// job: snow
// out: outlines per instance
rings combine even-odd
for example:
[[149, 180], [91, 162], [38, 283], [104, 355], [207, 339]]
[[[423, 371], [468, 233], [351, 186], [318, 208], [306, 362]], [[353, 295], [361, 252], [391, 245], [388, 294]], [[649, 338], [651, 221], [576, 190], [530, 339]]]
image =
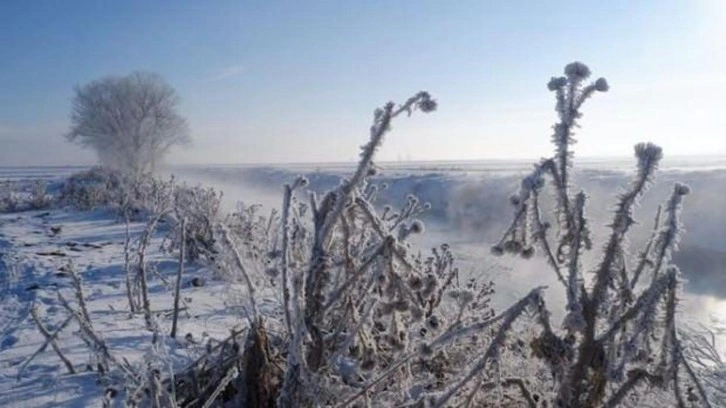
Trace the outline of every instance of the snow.
[[[0, 215], [0, 247], [3, 251], [2, 288], [0, 294], [0, 339], [0, 407], [17, 407], [100, 406], [103, 388], [96, 384], [98, 377], [95, 372], [85, 372], [84, 366], [75, 366], [80, 375], [67, 376], [60, 360], [49, 347], [28, 365], [18, 380], [18, 372], [23, 362], [43, 344], [44, 339], [29, 317], [29, 308], [32, 303], [38, 305], [43, 322], [52, 331], [66, 316], [55, 295], [58, 287], [68, 299], [72, 298], [71, 280], [63, 270], [71, 260], [84, 281], [88, 307], [95, 328], [107, 342], [111, 354], [124, 357], [131, 362], [141, 361], [151, 344], [151, 333], [145, 329], [142, 315], [130, 317], [125, 292], [123, 268], [125, 225], [117, 222], [113, 214], [100, 212], [80, 213], [56, 210]], [[181, 293], [190, 305], [190, 317], [180, 313], [178, 341], [166, 341], [179, 366], [189, 361], [208, 337], [220, 339], [228, 336], [230, 329], [243, 323], [238, 314], [230, 310], [225, 303], [230, 289], [227, 284], [211, 279], [209, 271], [188, 267], [185, 282], [196, 276], [203, 276], [207, 282], [206, 286], [198, 288], [185, 285]], [[157, 316], [163, 332], [168, 334], [171, 322], [167, 312], [172, 302], [172, 294], [160, 279], [153, 279], [150, 287], [152, 310], [164, 312]], [[59, 334], [58, 343], [69, 359], [77, 364], [89, 361], [89, 350], [73, 332], [79, 328], [73, 323]], [[173, 257], [156, 250], [151, 259], [161, 274], [171, 279], [176, 272], [177, 264]], [[190, 332], [195, 343], [184, 341], [186, 334]], [[157, 236], [151, 246], [158, 247], [162, 238]], [[134, 224], [131, 232], [138, 233], [142, 225]], [[59, 226], [63, 227], [57, 235], [51, 229]]]

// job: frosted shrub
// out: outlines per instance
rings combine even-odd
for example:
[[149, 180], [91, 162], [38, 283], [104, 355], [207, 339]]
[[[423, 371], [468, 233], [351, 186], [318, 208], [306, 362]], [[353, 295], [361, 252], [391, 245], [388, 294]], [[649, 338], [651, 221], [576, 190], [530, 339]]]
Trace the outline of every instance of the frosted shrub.
[[[494, 284], [475, 281], [461, 282], [449, 245], [441, 245], [426, 255], [413, 251], [408, 241], [411, 236], [424, 233], [424, 224], [418, 218], [431, 207], [411, 195], [396, 209], [386, 206], [380, 214], [374, 206], [377, 193], [373, 157], [394, 117], [417, 110], [430, 112], [437, 106], [427, 93], [421, 92], [399, 107], [391, 103], [376, 112], [370, 142], [364, 146], [359, 167], [351, 178], [320, 198], [313, 194], [300, 199], [308, 181], [301, 177], [285, 187], [281, 213], [261, 216], [257, 207], [242, 206], [220, 225], [220, 253], [215, 263], [226, 272], [226, 277], [245, 286], [247, 291], [239, 299], [251, 324], [247, 337], [245, 351], [240, 350], [239, 360], [225, 362], [215, 373], [195, 374], [220, 380], [237, 371], [240, 376], [230, 382], [224, 401], [249, 401], [251, 391], [256, 401], [268, 401], [265, 405], [298, 406], [350, 404], [372, 398], [383, 403], [414, 403], [430, 392], [440, 391], [456, 377], [456, 368], [466, 363], [472, 352], [486, 346], [491, 335], [488, 329], [497, 320], [489, 303]], [[281, 325], [275, 313], [261, 314], [258, 296], [265, 282], [271, 282], [273, 290], [281, 291]], [[188, 395], [195, 392], [187, 387], [179, 391], [179, 399], [208, 398]], [[537, 291], [516, 307], [519, 313], [538, 297]], [[283, 331], [281, 336], [268, 337], [266, 326]]]
[[119, 206], [122, 201], [122, 196], [127, 190], [126, 186], [127, 184], [122, 173], [103, 167], [98, 166], [86, 171], [74, 174], [65, 181], [61, 188], [59, 199], [62, 205], [67, 205], [82, 210], [88, 210], [105, 207]]
[[0, 213], [5, 213], [14, 212], [19, 210], [21, 206], [20, 199], [18, 193], [15, 189], [14, 183], [8, 181], [4, 181], [0, 186]]
[[[299, 202], [295, 192], [304, 188], [306, 180], [302, 178], [285, 187], [282, 217], [283, 232], [281, 264], [285, 320], [290, 339], [287, 345], [287, 367], [278, 403], [282, 406], [347, 405], [375, 401], [376, 405], [416, 404], [445, 389], [458, 377], [458, 369], [469, 361], [472, 351], [486, 348], [493, 338], [489, 330], [497, 320], [488, 304], [493, 285], [474, 281], [462, 284], [448, 246], [443, 244], [426, 257], [413, 252], [407, 240], [411, 235], [423, 233], [423, 223], [416, 218], [430, 207], [410, 195], [398, 210], [386, 206], [380, 214], [374, 206], [377, 189], [372, 159], [392, 121], [399, 114], [419, 110], [430, 113], [437, 106], [427, 93], [421, 92], [399, 107], [391, 103], [375, 112], [370, 141], [363, 148], [359, 165], [355, 173], [339, 187], [320, 198], [312, 194], [307, 205]], [[536, 290], [511, 313], [517, 315], [540, 297]]]
[[279, 278], [279, 270], [278, 265], [280, 256], [279, 251], [279, 218], [277, 210], [272, 210], [269, 215], [263, 215], [260, 211], [261, 207], [257, 205], [248, 206], [240, 202], [236, 211], [228, 215], [224, 221], [223, 226], [227, 237], [224, 241], [222, 258], [218, 264], [221, 270], [222, 274], [233, 280], [239, 280], [237, 267], [233, 265], [237, 262], [232, 259], [236, 255], [230, 252], [230, 246], [234, 246], [242, 260], [260, 281], [268, 281], [275, 285]]
[[42, 210], [51, 207], [54, 203], [53, 196], [48, 193], [47, 186], [47, 181], [39, 180], [28, 183], [25, 181], [13, 181], [7, 180], [0, 183], [0, 213], [6, 212], [7, 213], [12, 212], [34, 210]]
[[[101, 208], [116, 211], [121, 218], [128, 218], [132, 220], [142, 220], [155, 213], [158, 208], [172, 206], [175, 200], [174, 192], [178, 189], [185, 198], [180, 198], [180, 206], [186, 208], [186, 212], [201, 212], [218, 211], [213, 209], [215, 205], [211, 202], [209, 208], [205, 208], [201, 203], [206, 199], [202, 196], [209, 196], [211, 191], [196, 187], [179, 186], [174, 178], [162, 179], [151, 174], [131, 174], [101, 166], [97, 166], [86, 171], [77, 173], [69, 177], [61, 187], [58, 200], [63, 205], [70, 206], [83, 211]], [[197, 208], [189, 207], [196, 204]]]
[[45, 209], [51, 206], [53, 202], [52, 197], [48, 192], [47, 187], [47, 183], [41, 180], [34, 182], [31, 188], [29, 197], [28, 201], [29, 209], [34, 210], [38, 210]]
[[183, 235], [185, 239], [185, 258], [192, 262], [202, 259], [210, 260], [215, 252], [214, 246], [216, 242], [215, 225], [222, 220], [220, 207], [222, 198], [222, 194], [211, 188], [204, 188], [200, 186], [191, 187], [183, 184], [175, 187], [173, 195], [173, 210], [171, 214], [167, 250], [176, 252], [181, 246], [179, 240], [182, 235], [179, 230], [181, 226], [181, 219], [185, 220], [185, 230]]

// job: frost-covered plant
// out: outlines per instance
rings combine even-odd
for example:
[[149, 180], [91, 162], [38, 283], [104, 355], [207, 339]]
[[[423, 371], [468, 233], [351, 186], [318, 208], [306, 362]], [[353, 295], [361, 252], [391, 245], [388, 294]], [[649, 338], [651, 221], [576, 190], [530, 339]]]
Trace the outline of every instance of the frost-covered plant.
[[[686, 407], [683, 392], [689, 387], [696, 387], [698, 403], [709, 407], [709, 402], [683, 353], [676, 327], [676, 310], [680, 273], [671, 262], [671, 252], [677, 248], [680, 232], [680, 212], [683, 199], [689, 192], [688, 186], [676, 184], [664, 210], [664, 221], [661, 226], [659, 213], [652, 237], [636, 259], [629, 256], [626, 237], [634, 224], [633, 209], [652, 182], [662, 153], [660, 148], [650, 143], [637, 144], [635, 148], [637, 166], [632, 182], [618, 197], [609, 233], [599, 257], [599, 264], [592, 266], [584, 264], [583, 254], [593, 248], [589, 224], [585, 215], [586, 195], [571, 184], [573, 138], [584, 101], [595, 93], [609, 90], [604, 78], [586, 84], [590, 71], [584, 64], [576, 62], [565, 66], [565, 76], [552, 78], [547, 87], [555, 93], [558, 122], [554, 127], [555, 155], [538, 163], [531, 174], [523, 179], [519, 193], [511, 199], [515, 220], [492, 251], [496, 254], [506, 253], [530, 258], [538, 248], [565, 289], [567, 310], [561, 329], [547, 328], [531, 343], [533, 354], [550, 366], [553, 374], [553, 403], [559, 407], [578, 407], [636, 405], [645, 398], [644, 392], [633, 392], [648, 387], [663, 391], [648, 398]], [[555, 202], [553, 220], [545, 220], [540, 202], [548, 177]]]
[[106, 377], [110, 373], [110, 369], [114, 368], [131, 382], [134, 382], [134, 371], [125, 359], [120, 360], [112, 354], [103, 338], [94, 328], [92, 319], [86, 304], [86, 297], [82, 278], [71, 262], [66, 269], [71, 279], [74, 295], [74, 302], [69, 301], [63, 294], [59, 287], [57, 293], [57, 297], [59, 302], [70, 316], [75, 320], [79, 327], [78, 334], [91, 352], [91, 360], [88, 366], [91, 371], [96, 370], [102, 378]]
[[[60, 204], [72, 207], [82, 211], [97, 209], [106, 209], [116, 211], [121, 219], [128, 218], [133, 220], [142, 219], [151, 211], [155, 203], [154, 193], [159, 184], [166, 181], [149, 174], [130, 174], [100, 166], [96, 166], [86, 171], [80, 172], [72, 175], [62, 184], [58, 198]], [[167, 181], [173, 183], [173, 179]]]
[[[306, 186], [304, 177], [285, 187], [282, 210], [281, 265], [285, 322], [290, 338], [287, 348], [287, 367], [279, 400], [280, 406], [332, 405], [343, 406], [374, 398], [377, 404], [411, 404], [423, 400], [427, 393], [441, 391], [456, 378], [455, 370], [465, 364], [471, 351], [490, 345], [493, 354], [499, 344], [491, 345], [489, 328], [502, 317], [494, 318], [488, 299], [493, 287], [473, 282], [462, 285], [447, 244], [434, 249], [431, 256], [425, 257], [413, 252], [407, 240], [413, 234], [423, 233], [423, 223], [416, 218], [430, 207], [411, 195], [397, 212], [387, 205], [380, 214], [375, 208], [376, 188], [372, 160], [392, 120], [401, 113], [418, 109], [425, 112], [433, 111], [437, 104], [423, 91], [399, 106], [390, 103], [375, 113], [370, 140], [363, 148], [359, 165], [352, 177], [319, 199], [314, 193], [310, 195], [309, 204], [300, 203], [295, 193]], [[540, 294], [536, 291], [505, 316], [518, 315], [535, 303]]]
[[124, 177], [121, 173], [104, 167], [97, 166], [85, 171], [71, 175], [63, 184], [60, 191], [59, 200], [61, 204], [73, 207], [82, 210], [88, 210], [116, 205], [121, 201], [119, 195], [126, 191], [125, 187]]
[[48, 193], [47, 187], [48, 182], [43, 180], [36, 180], [31, 183], [26, 181], [10, 180], [0, 181], [0, 213], [6, 213], [33, 210], [41, 210], [49, 208], [53, 203], [53, 196]]
[[173, 407], [179, 407], [173, 388], [165, 387], [163, 380], [167, 373], [173, 372], [173, 360], [167, 342], [168, 338], [158, 331], [154, 331], [150, 346], [141, 362], [134, 367], [134, 377], [140, 381], [123, 384], [126, 389], [126, 397], [125, 406], [131, 407], [144, 406], [143, 401], [148, 401], [148, 405], [152, 408]]
[[136, 259], [138, 263], [137, 272], [135, 276], [135, 280], [138, 284], [140, 298], [142, 311], [144, 312], [147, 328], [151, 329], [153, 328], [150, 302], [148, 292], [149, 268], [147, 261], [147, 249], [159, 223], [170, 215], [173, 210], [174, 200], [174, 180], [164, 181], [157, 179], [151, 179], [147, 189], [144, 189], [141, 196], [149, 215], [144, 229], [138, 241], [136, 248]]
[[45, 209], [51, 206], [53, 201], [51, 196], [49, 195], [47, 187], [47, 183], [39, 180], [33, 183], [30, 191], [30, 195], [28, 201], [29, 209], [34, 210], [38, 210]]
[[[678, 331], [683, 345], [683, 358], [690, 363], [690, 369], [701, 379], [704, 390], [709, 395], [709, 401], [715, 406], [726, 406], [726, 364], [719, 352], [716, 345], [716, 334], [711, 330], [706, 328], [697, 329], [686, 327]], [[692, 387], [686, 388], [687, 400], [693, 399], [697, 391]]]
[[148, 294], [148, 285], [150, 265], [147, 260], [147, 250], [159, 224], [169, 218], [174, 208], [175, 180], [172, 178], [168, 180], [163, 180], [155, 178], [149, 178], [143, 183], [138, 183], [134, 185], [136, 189], [133, 194], [143, 204], [146, 217], [146, 224], [137, 240], [132, 242], [130, 231], [131, 214], [128, 207], [122, 207], [121, 212], [125, 218], [126, 226], [126, 235], [124, 245], [124, 259], [125, 281], [130, 313], [143, 311], [148, 328], [152, 329], [152, 319]]
[[[184, 245], [186, 259], [191, 262], [203, 259], [211, 260], [216, 252], [215, 247], [216, 240], [215, 227], [221, 220], [221, 207], [222, 194], [211, 188], [204, 188], [200, 186], [191, 187], [182, 184], [175, 187], [173, 198], [173, 210], [169, 219], [170, 226], [166, 248], [169, 251], [176, 251], [181, 248], [180, 237], [184, 236], [186, 241]], [[180, 234], [181, 220], [185, 220], [185, 229], [184, 234]]]
[[21, 206], [20, 199], [18, 195], [17, 191], [15, 191], [14, 184], [10, 181], [5, 181], [0, 184], [0, 213], [8, 213], [17, 211]]
[[[278, 211], [273, 209], [268, 215], [262, 215], [259, 204], [248, 206], [240, 202], [236, 211], [230, 214], [217, 225], [218, 234], [222, 238], [216, 247], [215, 267], [217, 275], [230, 282], [247, 285], [245, 275], [249, 271], [248, 278], [252, 279], [255, 287], [267, 287], [278, 286], [279, 276], [279, 222]], [[249, 306], [247, 297], [245, 288], [245, 293], [238, 297], [234, 290], [230, 291], [230, 300], [235, 306], [239, 306], [246, 310], [242, 313], [248, 316], [252, 311], [245, 309]]]

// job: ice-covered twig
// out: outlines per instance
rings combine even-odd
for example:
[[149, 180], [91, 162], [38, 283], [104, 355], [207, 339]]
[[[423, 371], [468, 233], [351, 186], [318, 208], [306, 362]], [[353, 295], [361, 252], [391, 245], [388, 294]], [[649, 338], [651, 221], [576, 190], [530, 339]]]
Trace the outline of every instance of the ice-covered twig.
[[129, 312], [132, 314], [138, 312], [138, 305], [134, 298], [134, 288], [132, 284], [132, 279], [131, 254], [130, 245], [131, 241], [130, 226], [130, 217], [127, 210], [124, 211], [125, 227], [124, 254], [124, 266], [125, 278], [126, 292], [129, 304]]
[[[690, 363], [687, 359], [681, 358], [681, 362], [686, 369], [686, 371], [689, 377], [694, 384], [700, 396], [701, 396], [702, 402], [707, 408], [711, 408], [709, 398], [701, 382], [699, 377], [692, 368]], [[678, 351], [679, 355], [682, 355], [680, 348], [680, 342], [676, 342], [676, 347]]]
[[[287, 367], [282, 386], [278, 403], [283, 407], [292, 407], [299, 403], [301, 388], [304, 383], [303, 376], [306, 369], [305, 364], [303, 350], [304, 333], [305, 327], [301, 324], [300, 307], [297, 296], [291, 296], [293, 283], [291, 275], [293, 272], [290, 266], [291, 249], [290, 232], [292, 220], [291, 209], [292, 196], [295, 189], [307, 183], [301, 177], [292, 185], [284, 185], [282, 209], [282, 241], [281, 256], [283, 303], [285, 321], [290, 339], [288, 343]], [[313, 205], [313, 211], [316, 211], [314, 195], [310, 195]]]
[[75, 370], [72, 363], [65, 357], [57, 343], [57, 338], [61, 331], [67, 327], [74, 317], [70, 316], [63, 321], [52, 333], [43, 325], [37, 313], [37, 308], [34, 304], [30, 309], [30, 313], [33, 320], [36, 324], [39, 330], [46, 340], [30, 357], [26, 359], [18, 370], [17, 379], [19, 380], [28, 364], [38, 355], [44, 351], [50, 343], [50, 345], [59, 357], [68, 370], [69, 374], [75, 374]]
[[178, 270], [174, 293], [174, 301], [172, 323], [170, 337], [175, 338], [176, 336], [180, 297], [182, 276], [184, 272], [185, 252], [185, 243], [186, 239], [185, 232], [186, 218], [181, 218], [180, 239], [180, 245], [178, 263]]
[[405, 112], [410, 115], [414, 109], [418, 109], [425, 113], [431, 112], [436, 109], [437, 105], [427, 92], [420, 92], [409, 99], [402, 105], [397, 108], [393, 102], [386, 104], [383, 109], [378, 109], [374, 116], [374, 123], [370, 130], [370, 141], [362, 148], [361, 157], [358, 167], [347, 185], [342, 190], [342, 194], [338, 199], [334, 208], [326, 219], [319, 231], [317, 231], [318, 235], [317, 240], [324, 241], [329, 235], [341, 212], [349, 200], [350, 196], [359, 185], [367, 174], [375, 153], [382, 143], [383, 137], [390, 128], [391, 121], [400, 114]]
[[463, 387], [483, 371], [490, 359], [494, 357], [503, 345], [508, 332], [516, 319], [520, 317], [527, 307], [532, 305], [533, 302], [540, 303], [543, 288], [537, 288], [510, 308], [503, 316], [503, 320], [500, 326], [483, 355], [474, 365], [470, 371], [446, 391], [436, 402], [434, 406], [438, 408], [444, 407], [447, 402]]
[[654, 250], [656, 251], [652, 280], [655, 281], [659, 275], [663, 266], [670, 260], [671, 253], [677, 246], [682, 228], [680, 218], [684, 196], [690, 193], [690, 188], [684, 184], [676, 183], [670, 198], [667, 203], [665, 211], [665, 219], [664, 224], [656, 241]]
[[141, 305], [144, 314], [146, 326], [148, 330], [152, 330], [153, 327], [151, 307], [148, 290], [148, 266], [146, 260], [146, 252], [151, 240], [153, 234], [156, 229], [157, 224], [166, 213], [166, 211], [160, 213], [154, 214], [148, 222], [139, 240], [137, 248], [138, 272], [137, 276], [140, 284]]
[[105, 342], [93, 329], [86, 317], [84, 317], [83, 313], [73, 308], [60, 291], [56, 293], [61, 304], [75, 319], [78, 323], [82, 333], [91, 347], [93, 351], [99, 354], [102, 362], [111, 362], [124, 373], [129, 380], [136, 382], [138, 381], [134, 372], [129, 366], [118, 361], [109, 351]]
[[603, 256], [595, 275], [595, 282], [591, 294], [589, 307], [593, 310], [597, 310], [604, 297], [606, 288], [612, 282], [613, 265], [619, 258], [623, 250], [623, 240], [634, 221], [632, 217], [632, 211], [638, 199], [646, 190], [653, 178], [659, 162], [662, 157], [662, 148], [649, 143], [645, 144], [641, 143], [635, 146], [635, 153], [637, 160], [637, 173], [629, 190], [622, 194], [616, 208], [614, 219], [610, 226], [611, 234], [603, 252]]
[[653, 310], [654, 305], [658, 302], [660, 298], [666, 291], [671, 283], [676, 278], [675, 271], [667, 275], [662, 276], [640, 295], [633, 305], [625, 312], [606, 330], [597, 338], [597, 342], [604, 343], [613, 337], [621, 328], [625, 324], [634, 318], [640, 313], [646, 310]]
[[636, 368], [628, 371], [628, 378], [606, 402], [605, 401], [604, 407], [609, 408], [615, 408], [620, 406], [620, 404], [627, 394], [635, 388], [639, 384], [644, 381], [658, 384], [662, 380], [659, 376], [649, 373], [644, 369]]
[[243, 277], [247, 288], [252, 316], [252, 321], [257, 321], [259, 318], [259, 313], [257, 307], [255, 296], [256, 296], [256, 289], [244, 265], [244, 261], [231, 237], [227, 228], [224, 224], [220, 224], [220, 228], [222, 233], [222, 237], [225, 243], [231, 250], [235, 264]]
[[640, 253], [638, 257], [638, 263], [633, 273], [632, 279], [630, 283], [631, 290], [634, 289], [647, 265], [652, 264], [650, 258], [651, 249], [659, 233], [660, 221], [663, 206], [659, 205], [656, 212], [652, 234], [643, 250]]
[[89, 326], [92, 326], [91, 318], [86, 305], [85, 296], [84, 292], [82, 279], [76, 270], [72, 263], [69, 263], [67, 269], [72, 279], [75, 291], [74, 292], [77, 303], [80, 311], [83, 318], [88, 322]]
[[207, 400], [202, 406], [202, 408], [210, 408], [216, 400], [221, 392], [226, 388], [228, 384], [236, 378], [239, 374], [237, 366], [233, 366], [227, 374], [220, 381], [210, 396]]

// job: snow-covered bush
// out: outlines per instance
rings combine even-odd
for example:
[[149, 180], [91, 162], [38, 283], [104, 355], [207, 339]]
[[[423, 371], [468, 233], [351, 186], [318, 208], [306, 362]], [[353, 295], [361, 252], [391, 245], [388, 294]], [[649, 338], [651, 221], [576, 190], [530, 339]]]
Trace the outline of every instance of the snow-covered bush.
[[279, 279], [279, 246], [280, 228], [278, 211], [273, 209], [267, 216], [261, 213], [261, 206], [238, 203], [237, 210], [227, 216], [222, 225], [225, 237], [222, 247], [222, 254], [217, 263], [221, 276], [232, 281], [239, 281], [240, 277], [235, 254], [232, 249], [236, 250], [246, 268], [252, 270], [262, 285], [267, 281], [274, 285]]
[[45, 209], [51, 206], [53, 202], [52, 196], [48, 193], [47, 182], [39, 180], [34, 182], [31, 188], [28, 201], [29, 208], [32, 210], [40, 210]]
[[134, 174], [126, 173], [103, 166], [97, 166], [88, 170], [71, 175], [61, 186], [58, 198], [59, 203], [83, 211], [101, 208], [116, 211], [122, 219], [127, 217], [132, 220], [143, 220], [161, 208], [167, 208], [175, 203], [174, 191], [195, 190], [188, 187], [178, 185], [174, 178], [164, 179], [149, 174]]
[[48, 181], [44, 180], [37, 180], [30, 182], [26, 180], [7, 180], [0, 183], [0, 213], [5, 213], [23, 211], [49, 209], [54, 203], [54, 197], [48, 191]]
[[21, 206], [19, 195], [14, 187], [14, 183], [10, 181], [5, 181], [0, 184], [0, 213], [5, 213], [14, 212], [19, 210]]
[[[192, 262], [202, 259], [211, 260], [216, 251], [215, 246], [217, 239], [215, 235], [215, 227], [221, 220], [222, 215], [220, 207], [222, 198], [222, 194], [211, 188], [204, 188], [200, 186], [191, 187], [183, 184], [174, 187], [173, 202], [173, 210], [171, 214], [167, 250], [176, 252], [181, 246], [180, 240], [183, 235], [185, 240], [185, 259]], [[180, 232], [182, 218], [185, 220], [183, 234]]]
[[128, 183], [123, 174], [119, 172], [105, 167], [98, 166], [85, 171], [71, 175], [63, 184], [60, 191], [59, 202], [63, 205], [71, 206], [80, 210], [88, 210], [105, 207], [119, 207], [123, 201], [123, 197], [128, 194]]

